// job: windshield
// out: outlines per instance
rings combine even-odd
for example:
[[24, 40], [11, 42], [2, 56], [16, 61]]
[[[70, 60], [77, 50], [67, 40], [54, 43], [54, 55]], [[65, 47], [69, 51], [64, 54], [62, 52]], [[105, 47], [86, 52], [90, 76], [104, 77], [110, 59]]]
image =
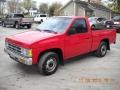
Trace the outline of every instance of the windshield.
[[17, 18], [24, 18], [24, 15], [22, 14], [14, 14], [14, 17]]
[[50, 31], [54, 32], [63, 33], [69, 24], [71, 20], [70, 18], [51, 18], [45, 21], [36, 28], [43, 31]]
[[92, 22], [97, 20], [97, 17], [92, 17], [88, 18], [89, 22]]
[[40, 17], [46, 17], [46, 15], [40, 15]]
[[112, 19], [116, 20], [120, 20], [120, 16], [116, 16]]

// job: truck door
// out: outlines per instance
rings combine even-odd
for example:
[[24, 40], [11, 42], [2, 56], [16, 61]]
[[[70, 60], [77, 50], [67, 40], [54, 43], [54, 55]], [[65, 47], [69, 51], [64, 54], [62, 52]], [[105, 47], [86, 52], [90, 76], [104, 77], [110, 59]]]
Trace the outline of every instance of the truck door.
[[8, 19], [9, 25], [14, 25], [16, 17], [15, 19], [14, 15], [16, 14], [10, 14], [9, 21]]
[[65, 54], [66, 58], [72, 57], [75, 56], [82, 54], [88, 53], [90, 51], [92, 42], [91, 34], [87, 27], [86, 20], [84, 19], [75, 19], [69, 31], [68, 30], [68, 34], [66, 38], [65, 39]]
[[11, 25], [11, 21], [12, 15], [10, 13], [8, 16], [7, 14], [6, 21], [5, 23], [8, 25]]
[[5, 18], [4, 23], [8, 25], [9, 23], [8, 24], [9, 19], [9, 15], [8, 14]]

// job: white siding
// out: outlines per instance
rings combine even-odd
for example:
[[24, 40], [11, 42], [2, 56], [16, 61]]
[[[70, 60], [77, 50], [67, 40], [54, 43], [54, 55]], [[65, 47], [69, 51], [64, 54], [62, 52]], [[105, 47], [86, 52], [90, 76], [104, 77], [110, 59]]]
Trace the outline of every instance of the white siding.
[[73, 16], [74, 14], [74, 3], [73, 2], [71, 3], [65, 7], [63, 8], [62, 13], [63, 16]]
[[85, 9], [81, 7], [78, 5], [77, 6], [77, 11], [76, 15], [79, 16], [85, 16]]
[[108, 19], [112, 18], [111, 17], [111, 14], [110, 16], [111, 12], [109, 12], [101, 10], [95, 9], [94, 13], [95, 11], [95, 16], [100, 17], [104, 17]]

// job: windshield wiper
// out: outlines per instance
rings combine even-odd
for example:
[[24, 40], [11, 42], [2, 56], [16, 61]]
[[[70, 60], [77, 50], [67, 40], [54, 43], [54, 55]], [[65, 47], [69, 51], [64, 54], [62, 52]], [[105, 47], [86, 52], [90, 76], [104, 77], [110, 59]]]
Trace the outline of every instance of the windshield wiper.
[[36, 28], [36, 30], [41, 32], [43, 30]]
[[47, 30], [42, 30], [37, 28], [36, 30], [41, 32], [44, 31], [42, 32], [47, 32], [52, 33], [50, 32], [56, 33], [58, 33], [52, 30], [49, 30], [45, 29]]
[[58, 32], [51, 30], [41, 30], [47, 32], [48, 32], [52, 33], [50, 32], [56, 33]]

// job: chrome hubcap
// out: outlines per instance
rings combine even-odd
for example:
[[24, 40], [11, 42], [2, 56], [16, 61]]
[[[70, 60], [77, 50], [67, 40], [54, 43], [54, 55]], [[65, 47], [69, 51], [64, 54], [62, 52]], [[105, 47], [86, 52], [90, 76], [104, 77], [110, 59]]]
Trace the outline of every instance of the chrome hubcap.
[[101, 48], [101, 51], [102, 55], [105, 55], [107, 50], [106, 46], [104, 44]]
[[57, 65], [56, 60], [55, 58], [51, 58], [47, 61], [46, 66], [46, 70], [49, 72], [55, 71], [53, 70], [55, 69]]

